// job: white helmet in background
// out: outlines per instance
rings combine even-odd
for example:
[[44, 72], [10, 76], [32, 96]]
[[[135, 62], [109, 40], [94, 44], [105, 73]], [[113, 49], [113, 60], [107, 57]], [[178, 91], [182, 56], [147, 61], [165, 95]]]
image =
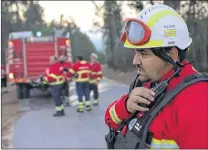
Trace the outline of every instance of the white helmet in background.
[[121, 37], [121, 41], [124, 42], [124, 47], [128, 48], [132, 48], [141, 49], [146, 48], [167, 47], [171, 47], [176, 46], [182, 50], [183, 50], [189, 47], [193, 40], [189, 37], [189, 33], [187, 25], [183, 18], [178, 14], [175, 10], [168, 6], [159, 4], [155, 4], [148, 8], [146, 8], [140, 12], [136, 18], [127, 18], [125, 24], [123, 33]]
[[65, 55], [60, 55], [59, 60], [60, 61], [66, 61], [67, 59]]
[[91, 55], [91, 59], [93, 57], [97, 59], [98, 59], [98, 55], [94, 53], [92, 53]]
[[55, 56], [50, 56], [50, 61], [56, 61], [57, 59], [57, 57]]

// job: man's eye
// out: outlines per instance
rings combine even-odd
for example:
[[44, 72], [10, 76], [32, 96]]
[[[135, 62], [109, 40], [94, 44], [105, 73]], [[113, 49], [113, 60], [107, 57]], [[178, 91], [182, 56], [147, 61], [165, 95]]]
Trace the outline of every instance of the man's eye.
[[147, 53], [140, 53], [145, 56], [149, 54]]

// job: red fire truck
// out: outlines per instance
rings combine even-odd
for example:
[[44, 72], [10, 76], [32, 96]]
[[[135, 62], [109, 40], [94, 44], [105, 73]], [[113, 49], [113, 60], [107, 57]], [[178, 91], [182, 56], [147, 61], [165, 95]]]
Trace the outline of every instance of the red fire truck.
[[20, 99], [29, 97], [30, 89], [34, 88], [38, 88], [45, 89], [42, 87], [48, 87], [43, 82], [41, 77], [46, 69], [50, 64], [49, 58], [53, 55], [58, 56], [63, 55], [67, 56], [68, 60], [72, 62], [72, 58], [70, 44], [70, 39], [65, 37], [49, 37], [43, 36], [37, 37], [26, 34], [31, 32], [25, 32], [20, 36], [10, 36], [8, 43], [8, 47], [6, 51], [6, 55], [7, 59], [6, 58], [7, 69], [9, 73], [9, 84], [16, 84], [17, 97]]

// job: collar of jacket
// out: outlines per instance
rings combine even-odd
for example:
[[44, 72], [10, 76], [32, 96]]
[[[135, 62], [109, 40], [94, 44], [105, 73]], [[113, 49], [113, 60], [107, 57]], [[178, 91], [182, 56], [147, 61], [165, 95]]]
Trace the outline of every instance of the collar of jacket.
[[[186, 61], [184, 61], [181, 63], [185, 65], [184, 66], [181, 70], [179, 74], [179, 77], [175, 77], [171, 79], [168, 86], [168, 90], [172, 89], [173, 88], [179, 83], [186, 77], [192, 74], [198, 73], [191, 64]], [[171, 69], [167, 74], [162, 77], [161, 81], [163, 81], [168, 78], [174, 73], [174, 69]]]

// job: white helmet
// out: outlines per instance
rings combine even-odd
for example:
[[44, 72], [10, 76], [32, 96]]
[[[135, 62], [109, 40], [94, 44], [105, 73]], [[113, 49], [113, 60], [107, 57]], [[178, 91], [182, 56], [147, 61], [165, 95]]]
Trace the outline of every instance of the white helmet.
[[66, 61], [67, 59], [65, 55], [60, 55], [59, 60], [60, 61]]
[[55, 56], [50, 56], [50, 60], [52, 61], [56, 61], [57, 59], [57, 57]]
[[152, 6], [141, 11], [136, 18], [131, 18], [127, 19], [124, 29], [124, 31], [121, 37], [121, 41], [124, 42], [124, 47], [129, 48], [138, 48], [136, 49], [163, 47], [169, 47], [176, 46], [181, 49], [183, 50], [189, 47], [193, 40], [189, 37], [189, 33], [188, 28], [185, 21], [184, 20], [175, 10], [168, 6], [159, 4], [156, 4]]
[[92, 53], [91, 55], [91, 59], [93, 57], [97, 59], [98, 59], [98, 55], [94, 53]]

